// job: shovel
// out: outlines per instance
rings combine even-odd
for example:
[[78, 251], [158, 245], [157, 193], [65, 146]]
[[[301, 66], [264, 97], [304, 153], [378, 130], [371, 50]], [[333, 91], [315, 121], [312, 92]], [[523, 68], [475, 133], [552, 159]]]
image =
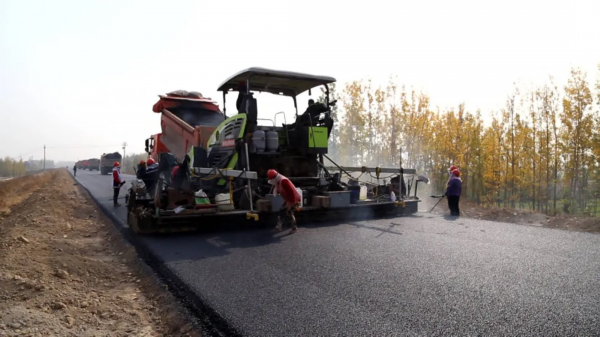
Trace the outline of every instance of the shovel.
[[438, 198], [440, 199], [429, 212], [430, 214], [435, 208], [441, 201], [445, 196], [446, 195], [437, 196], [433, 196], [433, 195], [430, 197], [434, 198]]

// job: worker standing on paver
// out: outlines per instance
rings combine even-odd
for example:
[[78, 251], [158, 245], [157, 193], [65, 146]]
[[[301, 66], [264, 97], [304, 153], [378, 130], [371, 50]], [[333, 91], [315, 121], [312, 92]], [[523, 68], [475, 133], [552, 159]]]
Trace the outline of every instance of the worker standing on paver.
[[145, 174], [143, 179], [148, 193], [153, 196], [154, 194], [154, 189], [158, 180], [160, 174], [159, 169], [159, 164], [155, 162], [154, 158], [149, 158], [146, 162], [146, 167]]
[[138, 179], [142, 179], [145, 177], [146, 171], [146, 161], [143, 160], [142, 159], [138, 165], [138, 167], [136, 173], [136, 178]]
[[460, 177], [460, 172], [458, 169], [454, 169], [451, 173], [453, 173], [448, 183], [446, 192], [446, 196], [448, 200], [448, 206], [450, 210], [451, 216], [460, 216], [459, 202], [462, 191], [462, 180]]
[[118, 162], [114, 162], [113, 167], [113, 192], [114, 190], [113, 197], [114, 207], [117, 207], [122, 205], [118, 203], [118, 197], [120, 190], [120, 189], [125, 183], [125, 182], [122, 178], [120, 170], [120, 163]]
[[272, 231], [281, 231], [284, 218], [289, 220], [291, 228], [290, 233], [295, 233], [297, 229], [296, 219], [294, 214], [301, 201], [301, 196], [300, 194], [292, 182], [286, 177], [278, 173], [276, 170], [270, 169], [267, 173], [268, 183], [274, 186], [274, 195], [281, 195], [284, 200], [284, 203], [281, 208], [278, 215], [277, 225]]

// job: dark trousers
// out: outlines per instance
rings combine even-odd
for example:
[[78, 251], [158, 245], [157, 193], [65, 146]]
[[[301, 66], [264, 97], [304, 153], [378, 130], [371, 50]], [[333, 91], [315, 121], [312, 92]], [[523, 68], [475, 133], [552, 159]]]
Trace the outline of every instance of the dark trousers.
[[120, 187], [113, 187], [114, 192], [113, 193], [113, 199], [115, 206], [117, 203], [117, 202], [120, 190]]
[[460, 196], [449, 196], [447, 197], [448, 201], [448, 207], [450, 211], [451, 216], [460, 216], [459, 202]]
[[295, 207], [289, 207], [284, 203], [279, 211], [278, 216], [278, 220], [276, 228], [280, 230], [282, 229], [283, 222], [287, 220], [287, 221], [292, 229], [293, 229], [297, 228], [296, 221], [294, 213], [295, 213]]
[[74, 172], [74, 176], [76, 176], [76, 170], [72, 171]]

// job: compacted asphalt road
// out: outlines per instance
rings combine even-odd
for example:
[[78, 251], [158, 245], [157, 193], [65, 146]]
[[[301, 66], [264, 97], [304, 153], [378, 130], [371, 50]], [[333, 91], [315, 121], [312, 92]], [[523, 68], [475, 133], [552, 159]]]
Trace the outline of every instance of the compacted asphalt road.
[[[444, 336], [448, 335], [491, 336], [600, 336], [600, 235], [484, 221], [463, 218], [453, 221], [426, 212], [412, 217], [322, 226], [300, 225], [297, 234], [287, 235], [287, 231], [273, 235], [267, 230], [145, 237], [142, 241], [232, 326], [246, 336]], [[111, 176], [103, 176], [96, 172], [79, 171], [76, 179], [112, 210]], [[114, 210], [125, 226], [125, 206]]]

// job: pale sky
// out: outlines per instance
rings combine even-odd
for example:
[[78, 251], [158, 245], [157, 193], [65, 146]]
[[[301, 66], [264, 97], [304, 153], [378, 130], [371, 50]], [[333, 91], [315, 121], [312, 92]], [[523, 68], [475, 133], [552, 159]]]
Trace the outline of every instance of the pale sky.
[[[600, 1], [378, 1], [217, 1], [52, 1], [0, 0], [0, 156], [42, 157], [44, 143], [48, 146], [47, 159], [72, 160], [99, 157], [102, 152], [122, 151], [120, 143], [128, 142], [127, 152], [142, 152], [145, 138], [160, 131], [159, 115], [151, 111], [160, 94], [179, 89], [198, 91], [222, 103], [222, 96], [215, 91], [220, 83], [235, 72], [254, 66], [334, 76], [342, 86], [347, 81], [370, 78], [385, 85], [390, 75], [397, 76], [399, 84], [415, 87], [430, 95], [433, 104], [444, 108], [464, 102], [471, 112], [480, 107], [484, 114], [502, 107], [514, 81], [526, 83], [543, 81], [552, 74], [561, 86], [566, 83], [571, 66], [579, 66], [589, 73], [591, 83], [595, 82], [600, 55]], [[275, 112], [286, 111], [288, 122], [294, 117], [292, 100], [280, 99], [260, 99], [259, 95], [259, 118], [271, 118]], [[230, 114], [235, 110], [232, 95], [227, 104]], [[299, 101], [301, 111], [306, 107], [306, 93]]]

